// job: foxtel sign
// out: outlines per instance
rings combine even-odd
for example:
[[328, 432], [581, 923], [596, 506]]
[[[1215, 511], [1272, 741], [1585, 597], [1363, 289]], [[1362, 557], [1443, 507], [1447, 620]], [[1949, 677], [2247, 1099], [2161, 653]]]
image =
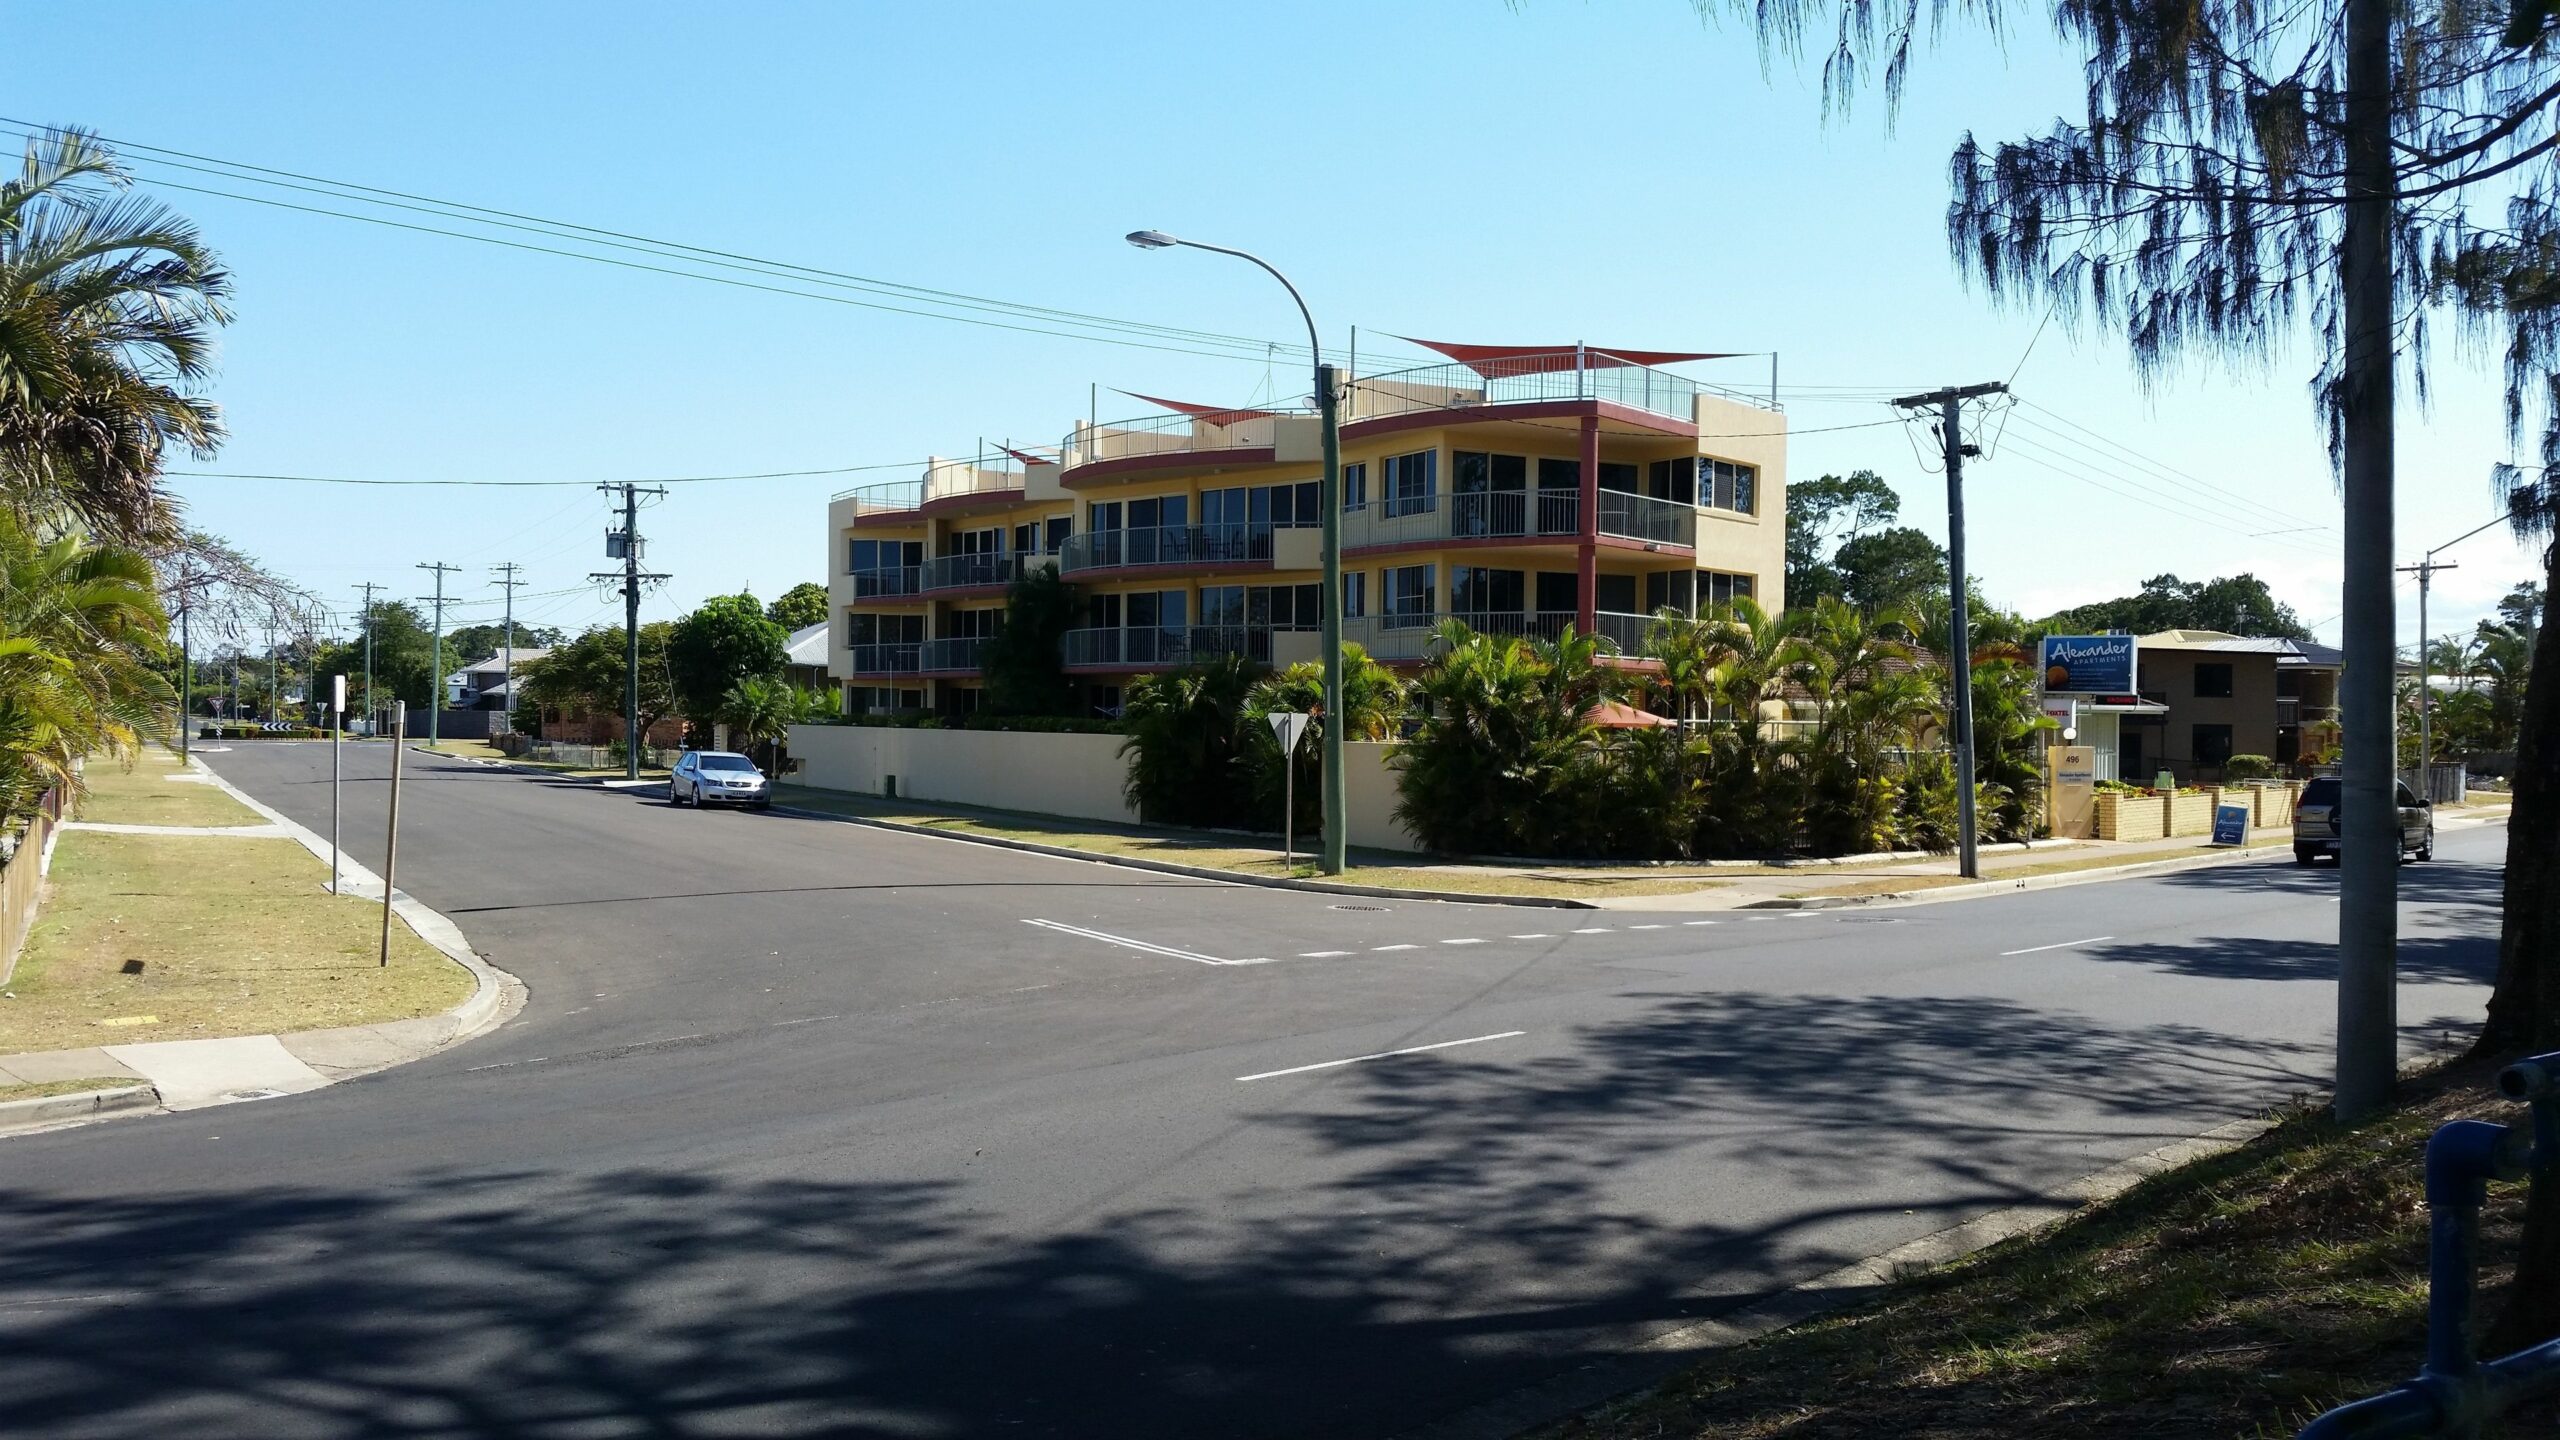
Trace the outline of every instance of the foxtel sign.
[[2136, 638], [2130, 635], [2048, 636], [2042, 642], [2040, 669], [2047, 694], [2133, 694], [2136, 689]]

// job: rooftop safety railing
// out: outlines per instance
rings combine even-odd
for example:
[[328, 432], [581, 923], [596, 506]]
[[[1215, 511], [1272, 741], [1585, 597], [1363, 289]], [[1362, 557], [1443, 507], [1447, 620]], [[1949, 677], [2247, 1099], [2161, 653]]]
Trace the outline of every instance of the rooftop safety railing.
[[1768, 399], [1702, 382], [1654, 367], [1610, 361], [1603, 351], [1571, 350], [1466, 363], [1448, 362], [1361, 377], [1346, 386], [1344, 423], [1410, 413], [1585, 399], [1601, 400], [1683, 421], [1694, 420], [1696, 396], [1706, 393], [1761, 409], [1774, 409]]
[[902, 479], [874, 482], [835, 493], [831, 501], [854, 500], [857, 514], [910, 512], [931, 501], [1022, 490], [1025, 472], [1018, 464], [967, 459], [953, 460], [936, 458], [929, 461], [920, 475]]
[[1311, 410], [1287, 407], [1263, 407], [1253, 412], [1237, 411], [1224, 423], [1185, 414], [1158, 415], [1110, 422], [1079, 424], [1062, 443], [1062, 466], [1068, 469], [1097, 462], [1166, 454], [1274, 448], [1280, 418], [1313, 414]]

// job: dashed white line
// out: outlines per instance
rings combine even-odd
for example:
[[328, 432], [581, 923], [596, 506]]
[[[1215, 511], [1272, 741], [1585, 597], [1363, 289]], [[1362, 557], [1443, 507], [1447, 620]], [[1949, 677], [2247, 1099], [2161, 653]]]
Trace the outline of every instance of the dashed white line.
[[1022, 922], [1030, 925], [1140, 951], [1210, 965], [1224, 965], [1230, 962], [1215, 957], [1044, 919], [1030, 918]]
[[1371, 953], [1379, 953], [1414, 950], [1421, 948], [1414, 944], [1392, 944], [1373, 948]]
[[1300, 952], [1299, 958], [1335, 958], [1348, 955], [1354, 952], [1339, 950], [1325, 950], [1312, 952]]
[[1372, 1060], [1423, 1053], [1523, 1036], [1525, 1031], [1516, 1030], [1356, 1056], [1236, 1077], [1238, 1082], [1242, 1083], [1340, 1067]]
[[1693, 920], [1680, 923], [1685, 926], [1690, 927], [1711, 926], [1719, 923], [1714, 920]]
[[1517, 940], [1532, 940], [1554, 938], [1553, 933], [1541, 932], [1539, 933], [1515, 934], [1508, 937]]
[[2041, 952], [2097, 943], [2115, 938], [2109, 935], [2033, 947], [2000, 953], [2001, 958]]
[[1667, 924], [1636, 924], [1628, 926], [1629, 930], [1642, 931], [1658, 930], [1668, 928]]
[[1597, 934], [1614, 933], [1613, 927], [1587, 927], [1574, 930], [1573, 934]]
[[770, 1022], [769, 1028], [782, 1028], [803, 1025], [841, 1018], [841, 1014], [831, 1014]]
[[1440, 943], [1444, 945], [1460, 946], [1469, 945], [1476, 945], [1486, 943], [1480, 938], [1453, 938], [1451, 939], [1443, 939]]

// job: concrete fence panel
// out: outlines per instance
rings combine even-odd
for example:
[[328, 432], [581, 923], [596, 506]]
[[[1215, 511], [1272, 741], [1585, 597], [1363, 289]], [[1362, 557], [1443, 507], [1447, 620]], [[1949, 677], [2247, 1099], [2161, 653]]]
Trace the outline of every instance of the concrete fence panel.
[[1134, 824], [1138, 818], [1121, 795], [1127, 767], [1119, 752], [1122, 736], [875, 727], [794, 725], [788, 741], [790, 755], [803, 763], [798, 781], [813, 787], [876, 795], [885, 794], [893, 780], [899, 797], [1071, 818]]

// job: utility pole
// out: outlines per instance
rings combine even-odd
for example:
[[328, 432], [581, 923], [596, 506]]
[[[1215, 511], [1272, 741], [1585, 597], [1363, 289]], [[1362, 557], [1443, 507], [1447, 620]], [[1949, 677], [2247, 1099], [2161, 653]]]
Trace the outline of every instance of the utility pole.
[[663, 487], [645, 487], [624, 483], [599, 485], [597, 489], [608, 493], [618, 490], [622, 493], [623, 529], [607, 532], [607, 556], [623, 560], [621, 572], [593, 572], [589, 579], [601, 581], [621, 580], [626, 612], [626, 779], [638, 780], [645, 737], [639, 731], [639, 674], [638, 613], [642, 584], [667, 579], [664, 573], [647, 573], [638, 569], [644, 547], [637, 525], [638, 498], [644, 494], [662, 497], [667, 493]]
[[503, 696], [502, 707], [506, 728], [512, 732], [512, 712], [514, 696], [512, 689], [512, 665], [515, 635], [512, 620], [512, 602], [515, 589], [522, 583], [518, 577], [520, 566], [512, 561], [491, 567], [503, 577], [493, 583], [504, 587], [506, 593], [501, 647]]
[[421, 562], [417, 568], [431, 571], [435, 575], [436, 593], [431, 599], [435, 607], [434, 638], [431, 653], [431, 681], [428, 702], [427, 746], [432, 749], [438, 741], [438, 717], [445, 703], [441, 645], [446, 601], [443, 587], [445, 574], [458, 571], [461, 567], [438, 562]]
[[374, 592], [381, 587], [373, 582], [365, 582], [358, 587], [364, 594], [361, 618], [364, 641], [364, 676], [367, 735], [374, 734], [377, 714], [373, 680], [374, 614]]
[[1951, 601], [1948, 660], [1953, 678], [1951, 716], [1958, 782], [1960, 875], [1967, 878], [1980, 877], [1976, 826], [1975, 763], [1962, 475], [1964, 457], [1979, 454], [1979, 447], [1964, 444], [1961, 437], [1961, 405], [1966, 399], [2007, 392], [2006, 383], [1990, 382], [1899, 398], [1891, 402], [1900, 409], [1917, 409], [1934, 406], [1938, 409], [1948, 492], [1949, 534], [1948, 550]]
[[2396, 567], [2399, 572], [2416, 574], [2419, 583], [2418, 604], [2419, 625], [2418, 656], [2420, 674], [2419, 703], [2420, 740], [2417, 764], [2417, 786], [2422, 800], [2432, 800], [2431, 768], [2432, 762], [2430, 659], [2429, 655], [2428, 606], [2432, 576], [2436, 571], [2460, 568], [2456, 562], [2436, 562], [2432, 558], [2435, 551], [2429, 550], [2417, 565]]

